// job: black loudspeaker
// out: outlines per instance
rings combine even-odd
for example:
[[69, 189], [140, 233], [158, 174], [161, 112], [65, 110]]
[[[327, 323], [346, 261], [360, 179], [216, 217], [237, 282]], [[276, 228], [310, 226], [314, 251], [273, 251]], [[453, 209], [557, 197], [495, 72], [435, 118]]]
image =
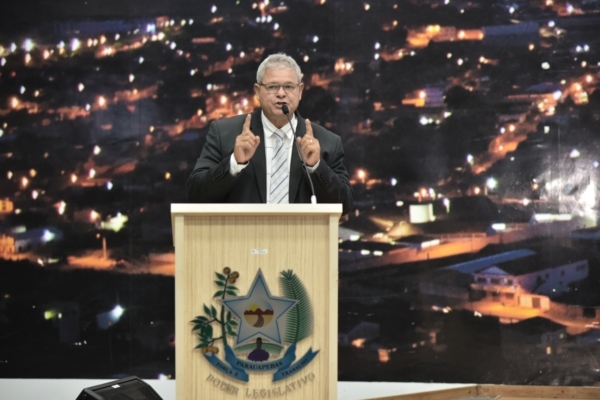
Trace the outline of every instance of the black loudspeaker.
[[84, 389], [75, 400], [163, 400], [153, 389], [153, 388], [135, 376], [125, 378]]

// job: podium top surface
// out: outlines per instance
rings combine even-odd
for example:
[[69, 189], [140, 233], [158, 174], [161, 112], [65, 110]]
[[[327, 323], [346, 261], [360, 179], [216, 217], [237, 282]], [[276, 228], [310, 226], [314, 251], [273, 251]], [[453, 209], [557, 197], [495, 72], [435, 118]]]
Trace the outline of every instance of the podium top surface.
[[179, 204], [171, 204], [171, 213], [172, 217], [179, 215], [195, 216], [210, 215], [246, 215], [250, 216], [255, 215], [320, 215], [327, 214], [340, 216], [342, 213], [342, 204], [185, 204], [181, 203]]

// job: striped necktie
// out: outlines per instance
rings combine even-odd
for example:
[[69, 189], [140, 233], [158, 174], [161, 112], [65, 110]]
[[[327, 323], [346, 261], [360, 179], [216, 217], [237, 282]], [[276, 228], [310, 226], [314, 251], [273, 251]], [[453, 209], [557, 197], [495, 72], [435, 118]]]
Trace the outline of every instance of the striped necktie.
[[273, 151], [273, 155], [271, 163], [270, 199], [270, 203], [289, 203], [289, 182], [288, 161], [287, 163], [288, 156], [283, 138], [283, 133], [275, 131], [274, 136], [276, 143]]

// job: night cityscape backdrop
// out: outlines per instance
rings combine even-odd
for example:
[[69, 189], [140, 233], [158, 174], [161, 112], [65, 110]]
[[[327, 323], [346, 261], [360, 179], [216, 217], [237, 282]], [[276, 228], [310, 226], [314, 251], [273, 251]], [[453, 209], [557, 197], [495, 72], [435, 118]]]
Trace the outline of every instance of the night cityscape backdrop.
[[170, 1], [25, 0], [2, 5], [0, 24], [0, 378], [118, 378], [133, 375], [143, 378], [174, 379], [174, 263], [169, 204], [185, 202], [185, 182], [203, 146], [210, 121], [252, 111], [258, 104], [252, 92], [257, 66], [269, 54], [282, 51], [294, 57], [303, 69], [305, 89], [298, 112], [342, 136], [355, 198], [355, 211], [340, 220], [339, 381], [467, 382], [548, 385], [600, 385], [600, 231], [598, 227], [600, 145], [600, 0], [285, 0]]

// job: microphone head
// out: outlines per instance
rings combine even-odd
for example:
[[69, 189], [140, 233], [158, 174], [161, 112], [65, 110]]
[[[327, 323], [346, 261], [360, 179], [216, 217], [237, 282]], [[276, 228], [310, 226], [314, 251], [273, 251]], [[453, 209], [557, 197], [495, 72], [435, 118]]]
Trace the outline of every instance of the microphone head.
[[287, 105], [285, 104], [283, 105], [282, 106], [282, 110], [285, 115], [288, 115], [289, 113], [289, 109]]

